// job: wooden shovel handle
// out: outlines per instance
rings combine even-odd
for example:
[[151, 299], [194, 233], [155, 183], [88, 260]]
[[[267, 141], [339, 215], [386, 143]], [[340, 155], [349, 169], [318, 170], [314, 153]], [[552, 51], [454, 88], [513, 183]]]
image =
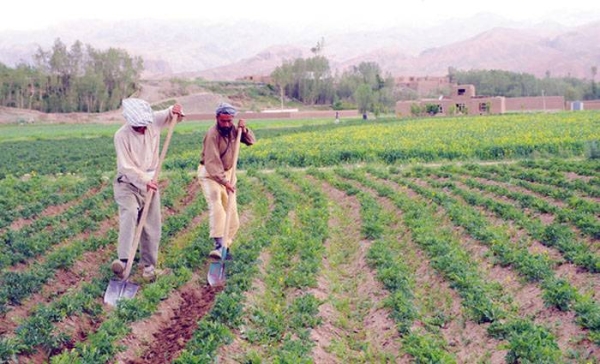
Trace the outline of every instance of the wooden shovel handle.
[[[137, 226], [131, 248], [129, 254], [125, 271], [123, 273], [123, 281], [128, 279], [130, 274], [141, 236], [142, 231], [145, 225], [149, 209], [149, 206], [155, 193], [155, 191], [151, 189], [147, 194], [145, 198], [144, 206], [140, 220]], [[167, 136], [164, 143], [159, 160], [159, 162], [154, 177], [157, 182], [167, 152], [178, 116], [177, 114], [173, 114], [170, 123]]]
[[[233, 202], [236, 197], [236, 192], [228, 192], [228, 196], [226, 209], [226, 213], [224, 237], [224, 244], [227, 249], [228, 247], [228, 235], [231, 218]], [[237, 164], [239, 153], [241, 141], [242, 130], [238, 126], [237, 130], [237, 134], [235, 143], [234, 156], [231, 175], [231, 184], [235, 187], [237, 180], [236, 174]]]

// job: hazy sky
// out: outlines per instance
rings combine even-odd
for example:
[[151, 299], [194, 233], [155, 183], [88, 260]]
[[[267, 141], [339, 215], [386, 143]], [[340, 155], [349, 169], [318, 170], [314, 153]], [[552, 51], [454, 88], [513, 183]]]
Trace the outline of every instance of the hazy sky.
[[412, 26], [430, 26], [441, 20], [451, 18], [463, 18], [482, 12], [494, 13], [512, 20], [538, 22], [544, 20], [555, 20], [567, 25], [576, 25], [595, 20], [600, 21], [600, 0], [548, 0], [544, 1], [522, 0], [485, 1], [481, 0], [406, 0], [401, 2], [392, 0], [372, 0], [357, 2], [342, 2], [322, 0], [280, 1], [255, 0], [213, 1], [196, 1], [170, 0], [157, 2], [153, 1], [109, 0], [84, 1], [78, 0], [16, 0], [5, 6], [0, 14], [0, 30], [26, 30], [42, 28], [65, 20], [78, 19], [90, 19], [113, 20], [150, 18], [155, 19], [196, 19], [208, 22], [218, 22], [223, 21], [234, 22], [248, 19], [268, 21], [291, 26], [302, 23], [317, 23], [338, 28], [369, 25], [379, 28], [391, 23]]

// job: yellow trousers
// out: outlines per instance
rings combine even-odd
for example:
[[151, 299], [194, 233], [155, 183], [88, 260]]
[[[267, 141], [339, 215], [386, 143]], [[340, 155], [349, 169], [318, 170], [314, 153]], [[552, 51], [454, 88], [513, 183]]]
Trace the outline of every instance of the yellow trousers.
[[[209, 233], [211, 238], [223, 238], [226, 248], [230, 246], [239, 228], [239, 217], [237, 209], [237, 204], [234, 193], [231, 203], [230, 210], [230, 219], [228, 232], [225, 236], [225, 230], [226, 210], [228, 202], [228, 195], [225, 187], [210, 178], [206, 170], [203, 165], [199, 165], [197, 175], [203, 191], [209, 210]], [[231, 181], [232, 179], [232, 169], [226, 172], [226, 178]]]

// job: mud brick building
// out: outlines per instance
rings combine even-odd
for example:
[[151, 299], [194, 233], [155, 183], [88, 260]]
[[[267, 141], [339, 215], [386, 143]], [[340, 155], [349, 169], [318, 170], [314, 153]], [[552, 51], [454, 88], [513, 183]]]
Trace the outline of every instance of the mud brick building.
[[553, 96], [521, 97], [509, 98], [501, 96], [492, 97], [476, 95], [475, 86], [468, 84], [465, 85], [452, 85], [452, 93], [450, 97], [445, 97], [441, 96], [437, 99], [422, 99], [415, 101], [398, 101], [395, 108], [396, 114], [401, 117], [405, 117], [412, 116], [412, 111], [415, 105], [421, 108], [429, 104], [438, 105], [440, 115], [471, 115], [502, 114], [508, 112], [552, 112], [565, 110], [565, 101], [563, 96]]

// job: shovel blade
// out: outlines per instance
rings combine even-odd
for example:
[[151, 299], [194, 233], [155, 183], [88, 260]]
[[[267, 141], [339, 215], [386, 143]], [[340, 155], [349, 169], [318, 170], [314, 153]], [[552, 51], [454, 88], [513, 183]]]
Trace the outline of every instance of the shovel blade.
[[127, 281], [115, 279], [111, 279], [107, 288], [105, 292], [104, 299], [104, 303], [108, 304], [112, 306], [116, 306], [118, 301], [123, 298], [130, 299], [134, 297], [138, 290], [139, 286], [133, 283]]
[[224, 261], [218, 261], [210, 263], [207, 279], [210, 286], [220, 286], [224, 284], [226, 279], [225, 270], [225, 265]]

